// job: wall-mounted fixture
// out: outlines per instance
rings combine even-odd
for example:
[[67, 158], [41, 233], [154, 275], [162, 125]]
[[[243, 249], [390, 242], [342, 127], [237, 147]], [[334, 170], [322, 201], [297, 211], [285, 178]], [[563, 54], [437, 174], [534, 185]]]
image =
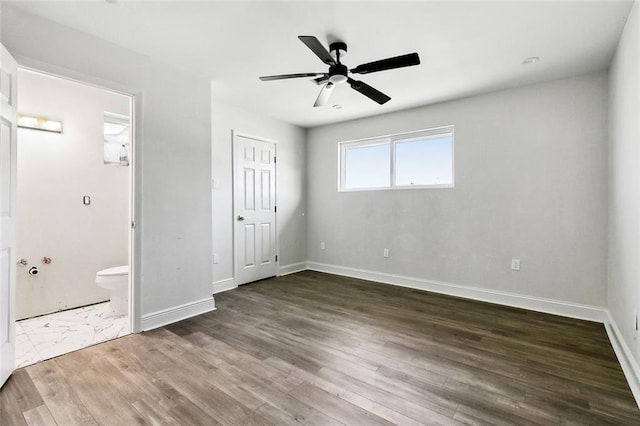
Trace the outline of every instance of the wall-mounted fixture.
[[43, 264], [47, 265], [51, 263], [52, 261], [53, 260], [49, 257], [44, 256], [41, 260]]
[[26, 259], [22, 258], [17, 261], [18, 266], [26, 266], [28, 265], [28, 261]]
[[85, 206], [89, 206], [91, 204], [91, 200], [90, 196], [86, 195], [84, 196], [83, 197], [83, 203]]
[[32, 267], [28, 270], [28, 274], [32, 276], [36, 276], [39, 275], [39, 271], [37, 267]]
[[17, 123], [18, 127], [22, 128], [45, 131], [49, 132], [58, 133], [62, 133], [62, 122], [48, 119], [43, 117], [37, 117], [18, 114], [18, 121]]

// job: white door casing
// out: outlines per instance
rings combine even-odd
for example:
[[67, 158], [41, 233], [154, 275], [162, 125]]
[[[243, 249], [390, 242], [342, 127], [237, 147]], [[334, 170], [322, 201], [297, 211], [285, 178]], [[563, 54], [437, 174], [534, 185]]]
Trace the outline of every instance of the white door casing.
[[17, 174], [16, 170], [17, 158], [16, 154], [17, 124], [17, 66], [16, 62], [6, 49], [0, 44], [0, 199], [0, 387], [4, 384], [15, 368], [15, 287], [16, 257], [15, 253], [16, 201]]
[[234, 169], [233, 191], [234, 197], [234, 248], [235, 280], [237, 285], [243, 284], [274, 276], [277, 272], [276, 194], [275, 190], [276, 168], [276, 144], [272, 141], [234, 133], [233, 137]]

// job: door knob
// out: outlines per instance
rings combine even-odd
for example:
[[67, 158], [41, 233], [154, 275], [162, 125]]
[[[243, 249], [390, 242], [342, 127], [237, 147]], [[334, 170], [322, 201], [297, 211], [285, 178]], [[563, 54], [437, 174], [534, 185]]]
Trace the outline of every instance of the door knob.
[[237, 218], [238, 221], [244, 221], [245, 219], [245, 217], [240, 215], [238, 215]]

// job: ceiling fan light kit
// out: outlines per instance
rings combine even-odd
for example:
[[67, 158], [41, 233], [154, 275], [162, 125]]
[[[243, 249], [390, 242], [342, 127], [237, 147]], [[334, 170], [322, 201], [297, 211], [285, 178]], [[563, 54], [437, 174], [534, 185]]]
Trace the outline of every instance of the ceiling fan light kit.
[[362, 64], [350, 69], [340, 61], [347, 55], [347, 45], [343, 42], [330, 43], [329, 52], [315, 36], [299, 36], [298, 38], [321, 60], [329, 67], [329, 71], [325, 73], [303, 73], [267, 76], [259, 77], [263, 81], [269, 81], [296, 78], [307, 78], [312, 77], [315, 83], [323, 86], [315, 102], [314, 107], [326, 105], [335, 86], [346, 82], [355, 90], [381, 105], [389, 101], [390, 97], [365, 83], [351, 78], [348, 74], [365, 74], [410, 66], [419, 65], [420, 61], [418, 53], [413, 53]]

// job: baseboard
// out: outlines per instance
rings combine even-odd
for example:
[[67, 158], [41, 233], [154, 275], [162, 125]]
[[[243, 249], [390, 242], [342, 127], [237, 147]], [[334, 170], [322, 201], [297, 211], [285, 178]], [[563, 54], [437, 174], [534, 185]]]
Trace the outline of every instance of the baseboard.
[[213, 297], [210, 297], [205, 299], [148, 314], [142, 316], [142, 330], [147, 331], [169, 324], [189, 318], [198, 315], [215, 310], [215, 301]]
[[299, 272], [301, 272], [308, 269], [307, 262], [300, 262], [296, 263], [282, 266], [280, 266], [278, 273], [279, 276], [287, 275]]
[[226, 291], [237, 288], [237, 286], [235, 282], [235, 278], [230, 278], [222, 280], [216, 281], [212, 283], [212, 294], [214, 294]]
[[307, 262], [308, 269], [311, 270], [362, 279], [443, 294], [486, 302], [579, 319], [604, 323], [606, 319], [606, 309], [599, 307], [517, 294], [449, 283], [403, 276], [315, 262]]
[[607, 317], [605, 323], [605, 328], [615, 353], [621, 366], [631, 390], [639, 407], [640, 407], [640, 367], [634, 358], [619, 329], [613, 318], [607, 309]]

